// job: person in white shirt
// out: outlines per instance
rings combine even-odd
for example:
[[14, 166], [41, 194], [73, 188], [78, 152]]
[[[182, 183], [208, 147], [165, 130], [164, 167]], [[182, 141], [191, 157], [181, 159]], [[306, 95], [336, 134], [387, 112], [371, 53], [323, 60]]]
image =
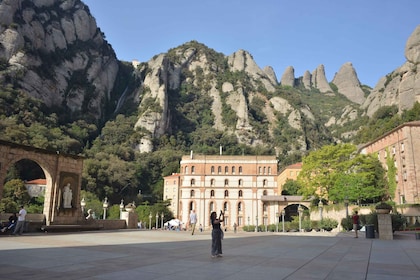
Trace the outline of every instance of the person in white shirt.
[[15, 229], [13, 233], [14, 235], [17, 234], [22, 235], [24, 228], [26, 216], [27, 213], [22, 204], [21, 207], [21, 208], [18, 214], [18, 218], [17, 223]]
[[192, 230], [192, 235], [194, 235], [195, 228], [197, 221], [197, 216], [195, 212], [195, 210], [191, 210], [190, 217], [190, 223]]

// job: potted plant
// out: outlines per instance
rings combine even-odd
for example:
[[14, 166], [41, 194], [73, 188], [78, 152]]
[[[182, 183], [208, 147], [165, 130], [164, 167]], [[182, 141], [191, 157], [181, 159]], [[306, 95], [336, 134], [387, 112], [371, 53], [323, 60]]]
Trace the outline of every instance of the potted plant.
[[383, 201], [384, 202], [381, 202], [375, 206], [376, 212], [379, 214], [389, 214], [392, 209], [392, 206], [389, 204]]

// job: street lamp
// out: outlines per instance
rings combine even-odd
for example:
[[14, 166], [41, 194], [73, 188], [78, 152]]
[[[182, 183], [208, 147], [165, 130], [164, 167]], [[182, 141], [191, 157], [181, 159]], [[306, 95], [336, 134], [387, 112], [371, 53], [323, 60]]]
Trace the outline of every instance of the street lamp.
[[302, 230], [302, 219], [303, 207], [299, 204], [298, 210], [299, 216], [299, 232], [303, 231]]
[[258, 214], [256, 217], [256, 225], [255, 232], [258, 232]]
[[346, 210], [346, 219], [350, 218], [349, 217], [348, 209], [349, 203], [348, 197], [346, 195], [344, 202]]
[[161, 216], [161, 229], [165, 228], [164, 227], [164, 214], [162, 211]]
[[[248, 215], [248, 228], [249, 228], [250, 224], [250, 217]], [[249, 230], [249, 229], [248, 229], [248, 230]]]
[[280, 231], [279, 230], [278, 228], [279, 224], [279, 214], [280, 213], [276, 212], [276, 232]]
[[84, 216], [84, 214], [86, 203], [85, 198], [83, 197], [80, 204], [81, 206], [81, 208], [83, 216]]
[[155, 223], [156, 221], [156, 225], [155, 228], [157, 231], [158, 227], [158, 221], [159, 215], [157, 212], [155, 217], [156, 219]]
[[320, 199], [318, 204], [320, 216], [320, 221], [322, 221], [323, 217], [323, 204], [321, 199]]
[[106, 196], [103, 203], [103, 206], [104, 212], [103, 217], [104, 221], [106, 218], [106, 213], [107, 209], [109, 206], [108, 200]]
[[281, 215], [282, 213], [282, 228], [283, 234], [285, 231], [285, 226], [284, 222], [285, 214], [285, 210], [282, 210]]
[[149, 230], [151, 230], [151, 223], [152, 215], [150, 211], [149, 218]]

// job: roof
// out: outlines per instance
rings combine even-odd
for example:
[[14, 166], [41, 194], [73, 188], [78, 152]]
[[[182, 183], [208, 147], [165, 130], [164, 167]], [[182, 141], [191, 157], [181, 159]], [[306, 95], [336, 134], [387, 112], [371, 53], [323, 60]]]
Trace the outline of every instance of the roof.
[[46, 179], [33, 179], [35, 180], [27, 181], [24, 183], [27, 185], [32, 185], [30, 184], [39, 185], [46, 185]]

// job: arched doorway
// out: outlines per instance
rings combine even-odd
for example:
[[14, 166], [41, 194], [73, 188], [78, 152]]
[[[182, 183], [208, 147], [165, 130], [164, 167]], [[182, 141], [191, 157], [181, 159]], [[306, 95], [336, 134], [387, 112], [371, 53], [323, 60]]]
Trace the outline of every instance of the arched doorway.
[[[83, 219], [80, 204], [81, 176], [83, 168], [83, 157], [64, 154], [57, 152], [12, 143], [0, 140], [0, 200], [3, 196], [3, 186], [8, 177], [9, 170], [13, 170], [17, 166], [31, 166], [39, 168], [42, 172], [45, 178], [45, 191], [43, 213], [45, 217], [46, 224], [74, 224]], [[70, 185], [72, 193], [70, 207], [64, 207], [63, 202], [63, 195], [65, 187]]]

